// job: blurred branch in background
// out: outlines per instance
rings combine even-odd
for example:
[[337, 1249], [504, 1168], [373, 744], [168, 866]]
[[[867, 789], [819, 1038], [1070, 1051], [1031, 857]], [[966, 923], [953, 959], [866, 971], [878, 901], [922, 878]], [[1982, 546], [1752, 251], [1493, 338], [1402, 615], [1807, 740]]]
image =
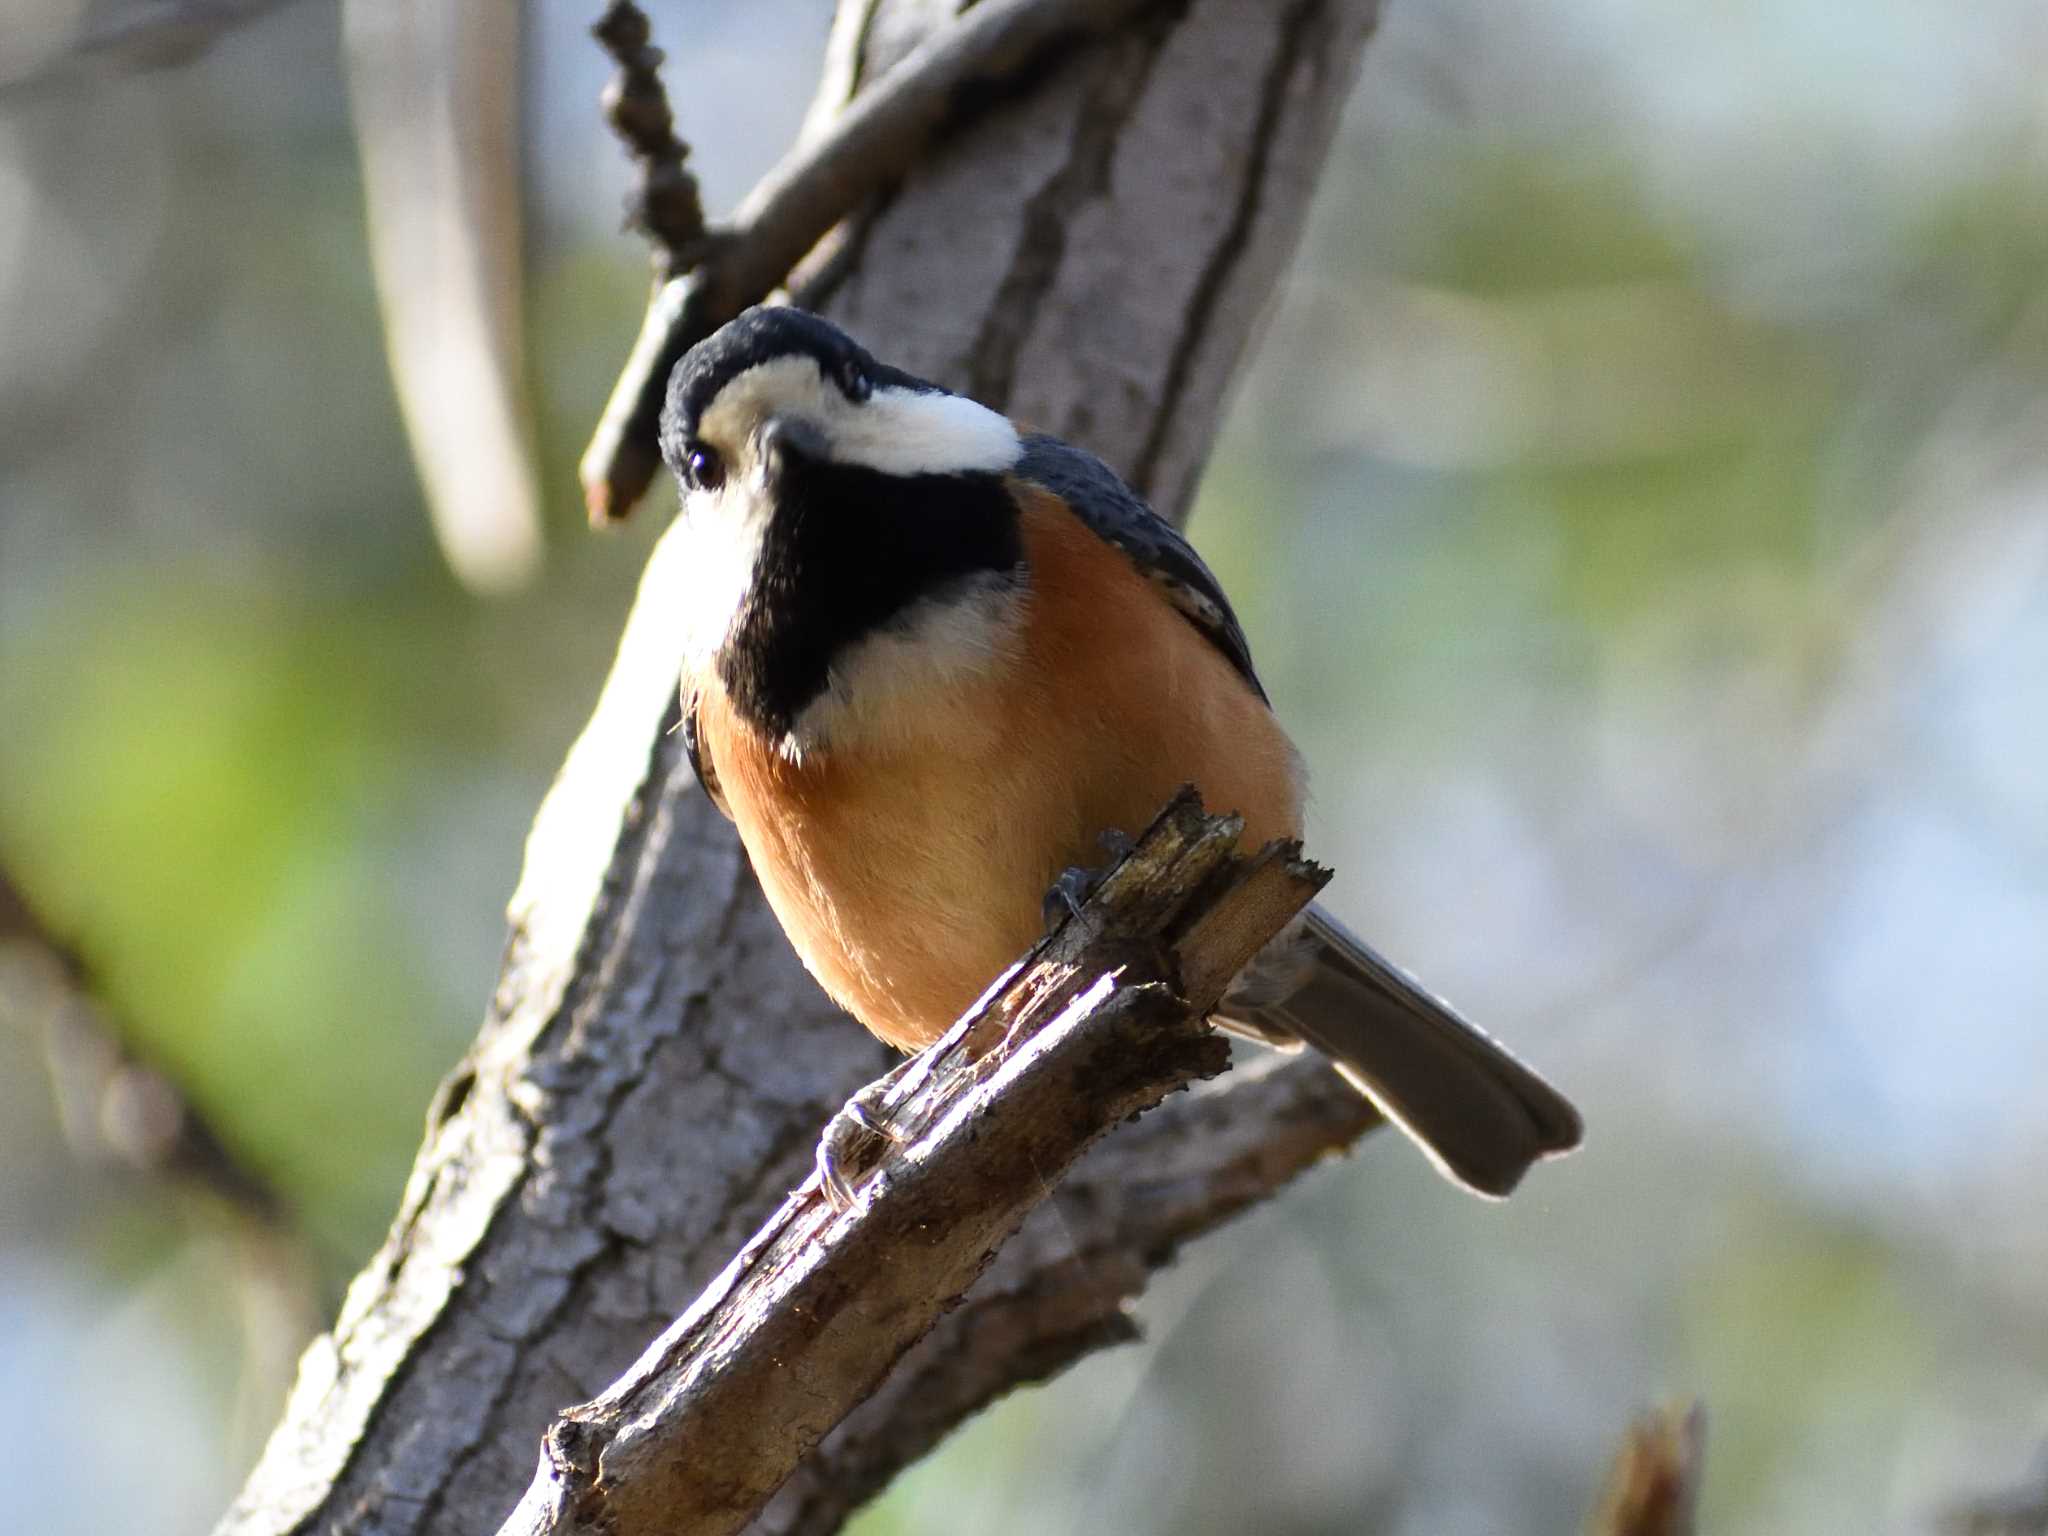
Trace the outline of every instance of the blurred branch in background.
[[1589, 1536], [1694, 1536], [1696, 1508], [1704, 1476], [1705, 1412], [1700, 1404], [1653, 1409], [1632, 1425], [1613, 1465], [1600, 1505], [1589, 1527]]
[[2043, 1452], [2031, 1477], [2007, 1492], [1958, 1503], [1943, 1512], [1935, 1526], [1936, 1536], [2048, 1536], [2048, 1452]]
[[521, 7], [442, 0], [348, 0], [344, 7], [348, 78], [363, 174], [372, 260], [393, 378], [439, 543], [458, 580], [477, 592], [515, 591], [535, 575], [543, 552], [539, 496], [532, 467], [533, 435], [524, 403], [519, 132]]
[[4, 870], [0, 870], [0, 1010], [12, 1024], [39, 1032], [63, 1131], [73, 1150], [87, 1161], [151, 1178], [172, 1178], [205, 1191], [240, 1217], [263, 1227], [281, 1227], [287, 1218], [280, 1198], [260, 1176], [240, 1165], [169, 1074], [139, 1057], [117, 1022], [91, 997], [87, 969], [79, 957], [44, 929]]
[[0, 870], [0, 1024], [39, 1036], [62, 1132], [80, 1161], [199, 1197], [213, 1222], [194, 1221], [194, 1233], [225, 1223], [243, 1348], [229, 1420], [239, 1434], [255, 1433], [273, 1413], [277, 1394], [307, 1336], [317, 1329], [323, 1306], [311, 1258], [294, 1227], [288, 1206], [266, 1179], [239, 1161], [170, 1074], [135, 1050], [119, 1020], [92, 995], [88, 970], [81, 958], [45, 929], [5, 870]]
[[11, 6], [0, 34], [0, 86], [17, 84], [76, 61], [104, 62], [134, 68], [172, 67], [189, 63], [231, 31], [274, 10], [283, 0], [46, 0], [43, 4]]

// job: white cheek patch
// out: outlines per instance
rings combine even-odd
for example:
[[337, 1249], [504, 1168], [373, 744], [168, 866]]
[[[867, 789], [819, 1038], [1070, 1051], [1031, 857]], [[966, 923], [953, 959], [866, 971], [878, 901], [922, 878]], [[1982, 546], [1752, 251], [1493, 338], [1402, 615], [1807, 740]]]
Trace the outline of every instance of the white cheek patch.
[[997, 676], [1020, 661], [1028, 593], [1014, 578], [991, 573], [951, 592], [916, 603], [885, 628], [869, 634], [832, 659], [826, 690], [806, 706], [779, 747], [785, 757], [799, 764], [806, 754], [827, 749], [915, 743], [955, 718], [946, 696], [949, 691]]
[[687, 612], [684, 641], [688, 658], [694, 663], [706, 662], [725, 643], [752, 586], [769, 525], [771, 506], [755, 481], [731, 478], [716, 491], [686, 492], [683, 505], [678, 599]]

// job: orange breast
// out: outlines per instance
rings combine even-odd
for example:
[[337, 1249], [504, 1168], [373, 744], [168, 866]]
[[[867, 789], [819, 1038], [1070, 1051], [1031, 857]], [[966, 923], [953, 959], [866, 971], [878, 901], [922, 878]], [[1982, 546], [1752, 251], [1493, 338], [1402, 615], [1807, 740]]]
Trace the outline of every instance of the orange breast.
[[1297, 754], [1269, 710], [1223, 657], [1116, 551], [1079, 524], [1055, 498], [1025, 490], [1023, 528], [1031, 579], [1022, 653], [1029, 661], [934, 690], [923, 730], [871, 742], [841, 739], [793, 764], [734, 714], [714, 681], [699, 696], [699, 735], [769, 901], [807, 967], [832, 996], [885, 1040], [909, 1050], [933, 1040], [1039, 935], [1045, 890], [1064, 867], [1104, 863], [1096, 835], [1109, 827], [1135, 835], [1182, 783], [1197, 783], [1210, 807], [1242, 812], [1249, 845], [1300, 832], [1301, 778]]

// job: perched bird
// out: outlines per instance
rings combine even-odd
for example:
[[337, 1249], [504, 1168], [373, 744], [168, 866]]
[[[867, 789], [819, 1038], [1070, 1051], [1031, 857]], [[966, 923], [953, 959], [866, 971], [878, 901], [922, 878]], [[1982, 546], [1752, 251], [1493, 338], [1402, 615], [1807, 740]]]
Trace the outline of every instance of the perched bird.
[[[668, 383], [661, 449], [681, 485], [688, 637], [683, 680], [685, 741], [702, 784], [737, 827], [768, 899], [802, 960], [828, 993], [883, 1039], [907, 1051], [934, 1041], [1042, 931], [1046, 893], [1063, 873], [1101, 861], [1100, 836], [1140, 831], [1177, 788], [1193, 782], [1211, 809], [1241, 812], [1249, 845], [1300, 835], [1305, 773], [1255, 674], [1245, 638], [1216, 579], [1181, 536], [1093, 455], [879, 361], [828, 321], [791, 307], [752, 308], [688, 352]], [[1217, 1012], [1219, 1024], [1273, 1044], [1315, 1046], [1456, 1180], [1482, 1195], [1505, 1196], [1535, 1159], [1576, 1146], [1581, 1122], [1566, 1098], [1314, 907], [1245, 970]]]

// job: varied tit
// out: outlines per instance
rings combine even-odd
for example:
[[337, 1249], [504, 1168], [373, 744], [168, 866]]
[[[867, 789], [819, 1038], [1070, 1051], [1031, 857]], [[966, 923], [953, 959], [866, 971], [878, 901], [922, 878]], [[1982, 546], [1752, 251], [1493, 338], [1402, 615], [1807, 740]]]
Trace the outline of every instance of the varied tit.
[[[877, 1036], [906, 1051], [931, 1043], [1042, 933], [1046, 892], [1064, 872], [1101, 861], [1103, 833], [1136, 833], [1182, 784], [1196, 784], [1211, 809], [1240, 812], [1249, 846], [1301, 833], [1305, 774], [1255, 675], [1245, 638], [1215, 578], [1183, 538], [1094, 456], [876, 360], [828, 321], [788, 307], [751, 309], [686, 354], [670, 380], [660, 437], [665, 460], [681, 482], [688, 639], [683, 681], [685, 742], [704, 788], [737, 827], [770, 904], [813, 977]], [[1241, 975], [1218, 1012], [1219, 1025], [1276, 1045], [1314, 1045], [1456, 1180], [1482, 1195], [1506, 1195], [1534, 1160], [1577, 1145], [1581, 1121], [1565, 1097], [1314, 907]]]

